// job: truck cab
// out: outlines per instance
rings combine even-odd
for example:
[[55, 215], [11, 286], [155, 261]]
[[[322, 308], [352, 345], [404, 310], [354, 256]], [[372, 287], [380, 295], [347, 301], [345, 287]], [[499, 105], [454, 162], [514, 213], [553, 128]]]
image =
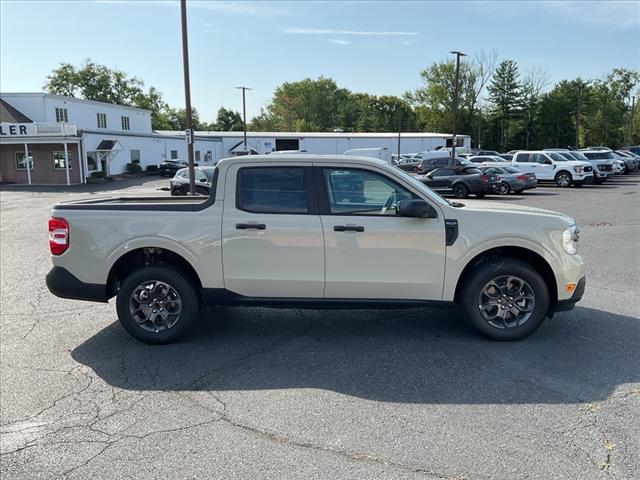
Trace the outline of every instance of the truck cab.
[[512, 160], [512, 165], [524, 172], [529, 173], [534, 173], [538, 181], [549, 181], [554, 182], [560, 187], [566, 188], [572, 185], [578, 187], [587, 184], [591, 184], [594, 180], [592, 164], [584, 161], [568, 160], [563, 156], [556, 152], [544, 151], [517, 151]]

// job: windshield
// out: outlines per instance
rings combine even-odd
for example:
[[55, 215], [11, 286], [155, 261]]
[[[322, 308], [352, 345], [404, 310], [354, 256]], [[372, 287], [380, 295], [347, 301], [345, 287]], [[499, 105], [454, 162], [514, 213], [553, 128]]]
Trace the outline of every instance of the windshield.
[[548, 156], [552, 158], [555, 161], [567, 161], [570, 159], [565, 157], [559, 153], [555, 152], [546, 152]]
[[599, 151], [597, 152], [585, 152], [584, 154], [588, 159], [601, 160], [613, 160], [614, 158], [612, 152], [608, 151]]
[[575, 151], [573, 151], [569, 153], [574, 159], [582, 161], [588, 161], [588, 159], [583, 153]]
[[205, 174], [209, 181], [212, 181], [215, 169], [215, 167], [210, 167], [212, 168], [202, 168], [201, 171]]

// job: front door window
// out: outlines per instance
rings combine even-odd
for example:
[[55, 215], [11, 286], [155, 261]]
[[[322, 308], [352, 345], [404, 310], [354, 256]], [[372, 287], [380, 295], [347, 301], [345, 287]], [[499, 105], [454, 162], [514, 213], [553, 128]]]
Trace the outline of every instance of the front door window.
[[349, 215], [395, 215], [397, 202], [415, 197], [413, 194], [387, 177], [371, 171], [359, 169], [332, 169], [326, 168], [323, 173], [329, 202], [329, 209], [332, 214]]

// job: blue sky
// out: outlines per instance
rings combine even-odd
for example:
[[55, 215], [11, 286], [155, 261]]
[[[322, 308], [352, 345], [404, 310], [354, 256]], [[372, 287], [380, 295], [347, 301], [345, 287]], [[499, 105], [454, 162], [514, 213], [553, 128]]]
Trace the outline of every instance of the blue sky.
[[[213, 120], [219, 106], [241, 110], [241, 96], [235, 85], [247, 85], [254, 89], [247, 96], [249, 117], [259, 112], [280, 83], [323, 75], [331, 77], [342, 87], [375, 94], [401, 94], [420, 85], [419, 71], [434, 61], [446, 58], [450, 49], [470, 53], [495, 50], [500, 59], [515, 59], [524, 71], [537, 66], [547, 71], [552, 82], [567, 78], [597, 78], [617, 67], [640, 69], [640, 2], [555, 1], [545, 2], [509, 1], [442, 2], [221, 2], [188, 0], [192, 101], [204, 120]], [[85, 58], [123, 70], [158, 88], [172, 106], [184, 106], [182, 75], [179, 7], [176, 1], [150, 0], [54, 1], [0, 0], [0, 91], [40, 91], [48, 73], [61, 62], [80, 64]]]

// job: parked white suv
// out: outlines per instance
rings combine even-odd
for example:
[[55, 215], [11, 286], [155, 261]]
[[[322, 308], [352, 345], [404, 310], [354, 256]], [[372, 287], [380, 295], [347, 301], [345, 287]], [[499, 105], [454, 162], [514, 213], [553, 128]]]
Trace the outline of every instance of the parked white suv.
[[580, 161], [569, 161], [562, 155], [556, 152], [542, 151], [517, 151], [512, 161], [513, 165], [522, 171], [528, 173], [535, 173], [538, 181], [553, 181], [560, 187], [578, 186], [593, 183], [593, 167], [590, 162]]

